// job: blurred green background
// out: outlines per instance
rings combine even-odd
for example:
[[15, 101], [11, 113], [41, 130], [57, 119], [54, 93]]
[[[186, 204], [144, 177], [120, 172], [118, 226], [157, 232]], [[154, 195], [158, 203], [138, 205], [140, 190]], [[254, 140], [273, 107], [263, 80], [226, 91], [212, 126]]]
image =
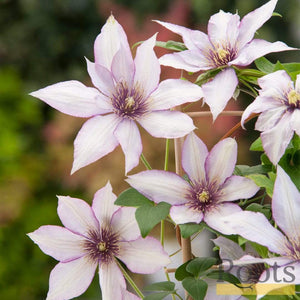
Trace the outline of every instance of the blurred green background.
[[[255, 0], [180, 0], [176, 1], [166, 0], [75, 0], [0, 0], [0, 7], [0, 166], [0, 299], [6, 300], [15, 299], [29, 300], [46, 298], [49, 274], [56, 262], [42, 252], [25, 234], [47, 224], [60, 224], [56, 211], [57, 204], [56, 195], [68, 195], [81, 198], [91, 202], [94, 193], [110, 179], [116, 195], [128, 186], [124, 183], [124, 157], [119, 148], [100, 161], [82, 169], [70, 177], [73, 154], [73, 140], [84, 120], [64, 115], [52, 109], [37, 99], [27, 96], [30, 92], [56, 82], [74, 79], [90, 84], [86, 69], [84, 55], [93, 61], [93, 42], [110, 13], [121, 23], [128, 35], [130, 44], [146, 39], [159, 30], [159, 40], [178, 39], [176, 35], [166, 31], [150, 20], [159, 19], [206, 31], [206, 26], [209, 16], [221, 10], [233, 12], [237, 11], [242, 16], [266, 2]], [[273, 17], [259, 31], [259, 37], [271, 41], [281, 40], [293, 47], [300, 47], [300, 0], [280, 0], [275, 10], [284, 17]], [[220, 118], [212, 126], [211, 119], [198, 121], [198, 134], [210, 146], [234, 124], [239, 121]], [[162, 168], [162, 159], [165, 141], [152, 139], [148, 134], [143, 137], [145, 155], [155, 168]], [[295, 51], [267, 56], [271, 60], [279, 59], [283, 62], [299, 61], [299, 52]], [[97, 275], [92, 285], [85, 294], [77, 299], [99, 299], [99, 288]], [[179, 76], [177, 72], [168, 68], [163, 69], [162, 78]], [[240, 154], [239, 163], [250, 163], [248, 154]], [[247, 132], [239, 132], [243, 141], [247, 139]], [[240, 146], [242, 150], [248, 147], [247, 143]], [[160, 55], [164, 52], [159, 48], [156, 53]], [[234, 102], [230, 107], [238, 108]], [[142, 169], [140, 165], [134, 172]]]

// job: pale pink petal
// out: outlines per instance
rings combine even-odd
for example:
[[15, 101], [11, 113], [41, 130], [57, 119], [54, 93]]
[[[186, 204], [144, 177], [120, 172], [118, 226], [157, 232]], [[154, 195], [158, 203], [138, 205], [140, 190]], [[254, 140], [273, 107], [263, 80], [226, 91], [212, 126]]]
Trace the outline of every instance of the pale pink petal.
[[290, 120], [291, 114], [288, 112], [286, 112], [276, 126], [269, 130], [261, 133], [261, 138], [263, 147], [268, 157], [273, 164], [277, 166], [277, 164], [284, 153], [293, 135], [293, 131], [291, 127]]
[[188, 175], [190, 180], [195, 183], [199, 183], [203, 180], [206, 180], [205, 166], [205, 162], [208, 152], [206, 145], [202, 141], [195, 133], [191, 132], [187, 137], [183, 145], [182, 152], [182, 165], [185, 171]]
[[121, 296], [123, 296], [122, 300], [138, 300], [142, 299], [140, 298], [134, 294], [131, 293], [126, 290], [124, 292], [123, 290], [123, 295]]
[[298, 74], [296, 78], [295, 89], [299, 94], [300, 92], [300, 74]]
[[126, 283], [122, 273], [117, 264], [113, 261], [114, 262], [100, 264], [99, 269], [99, 277], [100, 285], [102, 293], [102, 299], [123, 299], [123, 296], [125, 292], [126, 287]]
[[139, 164], [140, 156], [142, 152], [142, 143], [140, 134], [137, 126], [133, 120], [127, 119], [123, 119], [121, 123], [117, 127], [114, 133], [114, 135], [120, 144], [125, 155], [125, 173], [127, 173]]
[[239, 53], [237, 58], [230, 62], [229, 66], [230, 65], [246, 66], [250, 64], [256, 59], [265, 55], [269, 53], [276, 52], [278, 52], [290, 50], [296, 50], [296, 48], [293, 48], [288, 46], [284, 43], [279, 41], [273, 43], [263, 40], [257, 39], [255, 39], [248, 44], [243, 47]]
[[251, 41], [254, 36], [255, 32], [271, 17], [275, 7], [277, 3], [277, 0], [271, 0], [262, 6], [244, 16], [240, 24], [239, 42], [242, 46]]
[[300, 136], [300, 109], [295, 109], [293, 113], [292, 114], [290, 122], [291, 123], [291, 127], [297, 134], [298, 135]]
[[281, 102], [274, 98], [267, 98], [259, 96], [245, 109], [241, 119], [241, 123], [244, 129], [244, 123], [247, 118], [253, 113], [258, 113], [270, 110], [274, 108], [283, 107], [285, 107]]
[[286, 111], [286, 107], [285, 105], [281, 105], [281, 106], [275, 108], [271, 108], [268, 110], [263, 112], [259, 115], [257, 120], [255, 124], [255, 129], [260, 131], [264, 131], [272, 129], [278, 123], [285, 112]]
[[181, 112], [177, 111], [153, 111], [152, 113], [146, 114], [142, 116], [137, 120], [144, 129], [149, 132], [152, 136], [156, 137], [167, 138], [177, 138], [182, 137], [189, 133], [195, 129], [192, 119], [187, 115]]
[[114, 232], [119, 235], [119, 240], [124, 241], [128, 241], [136, 239], [140, 236], [140, 231], [137, 223], [135, 218], [135, 214], [136, 208], [132, 207], [122, 207], [115, 212], [111, 220], [111, 226]]
[[140, 88], [143, 92], [145, 97], [147, 96], [158, 87], [160, 75], [160, 65], [158, 60], [153, 49], [155, 45], [156, 39], [156, 34], [141, 44], [137, 49], [136, 56], [134, 61], [136, 69], [134, 79], [134, 84]]
[[222, 42], [227, 41], [231, 46], [235, 46], [239, 31], [240, 17], [236, 14], [226, 13], [221, 10], [219, 12], [211, 16], [209, 20], [208, 25], [207, 32], [208, 30], [208, 36], [213, 45], [218, 46], [220, 43], [222, 46]]
[[106, 185], [95, 193], [93, 200], [92, 207], [94, 213], [99, 222], [100, 226], [104, 223], [104, 226], [109, 224], [113, 214], [119, 207], [113, 204], [117, 198], [116, 195], [112, 192], [112, 188], [110, 182], [108, 181]]
[[115, 149], [118, 144], [118, 142], [113, 133], [117, 125], [121, 120], [117, 116], [113, 114], [102, 116], [97, 116], [90, 119], [86, 122], [84, 124], [80, 130], [74, 142], [74, 160], [72, 169], [71, 173], [73, 173], [79, 169], [101, 158]]
[[114, 78], [117, 82], [126, 82], [129, 87], [131, 87], [133, 80], [134, 73], [135, 69], [131, 53], [130, 55], [123, 49], [122, 44], [119, 50], [114, 57], [112, 61], [112, 71]]
[[98, 263], [93, 263], [88, 257], [84, 256], [84, 257], [68, 262], [64, 263], [62, 262], [57, 264], [50, 274], [49, 285], [49, 290], [47, 296], [47, 300], [69, 299], [80, 296], [82, 294], [86, 291], [92, 280]]
[[268, 247], [270, 251], [283, 255], [287, 254], [286, 253], [286, 247], [287, 241], [284, 235], [278, 230], [273, 227], [262, 213], [253, 212], [249, 211], [242, 211], [223, 218], [223, 222], [229, 227], [231, 228], [231, 234], [238, 234], [247, 239], [262, 245]]
[[171, 262], [169, 256], [164, 250], [159, 241], [151, 237], [144, 238], [140, 238], [133, 241], [120, 243], [120, 248], [119, 257], [126, 265], [132, 272], [137, 273], [147, 274], [151, 274], [157, 271], [167, 265]]
[[211, 112], [213, 116], [213, 122], [217, 117], [224, 109], [230, 99], [231, 99], [238, 84], [238, 80], [234, 70], [230, 68], [226, 68], [228, 69], [223, 70], [219, 73], [210, 81], [202, 85], [204, 96], [204, 101], [209, 105]]
[[148, 99], [148, 105], [149, 109], [154, 110], [160, 110], [172, 108], [181, 104], [188, 102], [194, 102], [198, 100], [203, 97], [203, 93], [201, 87], [186, 80], [176, 79], [168, 79], [161, 82], [158, 87], [151, 95]]
[[64, 226], [68, 229], [74, 232], [85, 236], [89, 236], [89, 232], [99, 228], [99, 224], [97, 220], [91, 207], [84, 201], [80, 199], [74, 198], [67, 196], [58, 196], [59, 201], [57, 211], [60, 219]]
[[[88, 72], [94, 86], [98, 88], [104, 95], [109, 96], [114, 92], [115, 87], [112, 75], [110, 71], [104, 67], [98, 64], [90, 62], [86, 57], [86, 59]], [[112, 108], [111, 104], [110, 103], [110, 108]]]
[[299, 239], [300, 217], [300, 193], [295, 185], [290, 178], [279, 165], [277, 168], [277, 175], [275, 183], [274, 188], [272, 203], [272, 209], [273, 217], [276, 223], [285, 233], [291, 241], [296, 241]]
[[251, 179], [240, 176], [233, 175], [225, 180], [224, 184], [220, 187], [220, 191], [218, 194], [218, 202], [232, 201], [240, 199], [246, 199], [250, 198], [256, 194], [259, 189], [259, 188]]
[[191, 193], [191, 189], [190, 185], [186, 181], [176, 174], [166, 171], [150, 170], [148, 171], [144, 171], [137, 174], [131, 175], [125, 180], [134, 188], [147, 197], [152, 200], [158, 203], [163, 201], [172, 204], [182, 204], [186, 202], [189, 198], [189, 194]]
[[38, 98], [54, 108], [66, 114], [78, 117], [89, 117], [108, 112], [96, 104], [96, 99], [99, 93], [95, 88], [87, 87], [81, 83], [77, 81], [66, 81], [64, 82], [57, 83], [44, 88], [31, 93], [30, 95]]
[[111, 65], [113, 58], [120, 48], [121, 44], [128, 57], [131, 53], [126, 34], [121, 26], [112, 15], [107, 19], [105, 24], [102, 28], [100, 33], [95, 40], [94, 49], [95, 62], [103, 66], [109, 70], [111, 70]]
[[201, 211], [197, 211], [189, 208], [186, 204], [182, 204], [184, 205], [175, 205], [171, 207], [170, 211], [170, 215], [173, 221], [177, 224], [183, 224], [192, 222], [196, 223], [200, 223], [203, 219], [203, 214]]
[[188, 49], [193, 50], [197, 50], [201, 47], [206, 48], [210, 45], [210, 43], [206, 34], [200, 31], [196, 30], [192, 30], [188, 28], [166, 22], [158, 21], [156, 20], [154, 21], [171, 31], [182, 36], [184, 43]]
[[210, 183], [214, 182], [219, 185], [223, 184], [226, 179], [231, 176], [235, 167], [236, 162], [237, 158], [237, 144], [235, 140], [231, 138], [226, 138], [217, 143], [212, 149], [208, 155], [205, 165], [206, 173], [208, 178], [207, 179]]
[[187, 71], [190, 72], [197, 72], [201, 70], [206, 70], [212, 68], [212, 67], [209, 61], [205, 58], [204, 54], [202, 54], [198, 51], [194, 50], [187, 50], [182, 52], [166, 54], [159, 58], [159, 62], [161, 65], [168, 66], [178, 69], [182, 69]]
[[67, 229], [63, 227], [55, 226], [47, 225], [49, 226], [42, 226], [38, 229], [28, 235], [40, 248], [43, 252], [59, 261], [63, 261], [72, 260], [79, 257], [84, 256], [85, 252], [82, 246], [84, 241], [87, 239], [84, 237], [73, 233]]
[[212, 240], [216, 246], [217, 245], [219, 248], [219, 254], [221, 259], [227, 259], [236, 260], [240, 258], [245, 254], [242, 248], [236, 243], [229, 239], [222, 236], [220, 236], [217, 238]]
[[231, 226], [227, 224], [228, 223], [224, 221], [224, 217], [225, 218], [241, 211], [241, 209], [238, 205], [231, 203], [221, 203], [223, 204], [219, 204], [210, 210], [206, 212], [205, 213], [204, 217], [204, 221], [207, 225], [223, 234], [229, 235], [233, 234]]

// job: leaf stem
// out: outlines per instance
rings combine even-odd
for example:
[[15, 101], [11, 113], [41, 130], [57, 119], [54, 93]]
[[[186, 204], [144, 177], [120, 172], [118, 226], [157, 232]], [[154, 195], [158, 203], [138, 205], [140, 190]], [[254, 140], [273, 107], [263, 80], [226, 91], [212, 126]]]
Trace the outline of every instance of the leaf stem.
[[145, 166], [148, 170], [152, 170], [152, 167], [151, 166], [143, 154], [143, 152], [140, 157], [141, 160]]
[[124, 276], [127, 281], [132, 287], [139, 297], [143, 299], [144, 297], [143, 293], [142, 293], [133, 280], [126, 271], [118, 260], [119, 259], [115, 259], [116, 262], [118, 266], [122, 272]]

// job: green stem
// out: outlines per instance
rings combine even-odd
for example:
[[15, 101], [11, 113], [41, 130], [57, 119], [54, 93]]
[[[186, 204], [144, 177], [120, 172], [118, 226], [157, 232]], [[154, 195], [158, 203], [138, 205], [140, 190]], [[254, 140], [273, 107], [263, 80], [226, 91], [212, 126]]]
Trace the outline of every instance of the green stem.
[[174, 294], [180, 299], [183, 300], [183, 298], [177, 293]]
[[164, 238], [165, 224], [164, 220], [161, 220], [161, 224], [160, 239], [161, 244], [164, 248]]
[[168, 170], [169, 156], [170, 140], [168, 139], [166, 139], [166, 142], [165, 155], [164, 170], [166, 171]]
[[143, 294], [132, 279], [123, 267], [120, 262], [116, 259], [115, 260], [118, 266], [122, 272], [124, 276], [127, 281], [132, 287], [139, 297], [142, 299], [144, 298], [144, 295]]
[[141, 160], [145, 166], [148, 170], [151, 170], [152, 168], [147, 160], [144, 156], [143, 153], [142, 153], [140, 157]]

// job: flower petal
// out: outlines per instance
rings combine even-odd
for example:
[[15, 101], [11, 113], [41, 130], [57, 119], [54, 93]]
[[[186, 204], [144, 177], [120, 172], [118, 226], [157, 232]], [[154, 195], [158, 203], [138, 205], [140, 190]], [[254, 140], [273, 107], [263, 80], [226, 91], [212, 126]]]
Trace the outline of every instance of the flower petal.
[[135, 68], [131, 53], [130, 55], [124, 50], [122, 44], [119, 50], [115, 55], [112, 61], [112, 72], [116, 82], [126, 82], [128, 86], [132, 85]]
[[114, 232], [119, 235], [119, 240], [124, 241], [128, 241], [136, 239], [141, 236], [140, 235], [140, 231], [137, 223], [135, 218], [135, 214], [136, 208], [130, 207], [122, 207], [116, 211], [113, 216], [111, 221], [111, 225], [113, 229]]
[[113, 214], [119, 207], [113, 204], [116, 199], [116, 195], [112, 192], [112, 188], [110, 182], [108, 181], [106, 185], [102, 188], [97, 191], [94, 196], [92, 206], [93, 211], [98, 221], [99, 221], [100, 227], [102, 226], [102, 223], [104, 223], [104, 226], [109, 224]]
[[206, 179], [205, 166], [204, 168], [206, 157], [207, 159], [208, 151], [206, 145], [202, 141], [195, 133], [191, 132], [187, 137], [183, 145], [182, 152], [182, 164], [183, 168], [188, 175], [190, 180], [194, 183], [199, 183]]
[[189, 133], [195, 129], [192, 119], [187, 115], [181, 112], [177, 111], [155, 111], [148, 114], [144, 115], [137, 120], [144, 129], [149, 132], [152, 136], [156, 137], [165, 138], [175, 138], [182, 137]]
[[296, 50], [296, 48], [293, 48], [288, 46], [284, 43], [279, 41], [273, 43], [267, 42], [268, 41], [258, 39], [254, 39], [248, 44], [243, 47], [239, 53], [237, 58], [230, 62], [229, 65], [231, 65], [246, 66], [250, 64], [256, 59], [265, 55], [269, 53], [285, 51], [290, 50]]
[[208, 178], [207, 179], [210, 183], [214, 182], [219, 185], [223, 184], [226, 179], [232, 175], [236, 163], [237, 157], [237, 144], [235, 140], [231, 138], [226, 138], [217, 143], [212, 149], [208, 155], [205, 164], [206, 173]]
[[283, 105], [272, 109], [271, 107], [269, 110], [268, 110], [261, 113], [258, 118], [255, 124], [255, 130], [264, 131], [272, 129], [278, 123], [285, 112], [286, 111], [286, 107], [287, 106]]
[[28, 235], [40, 248], [43, 252], [59, 261], [63, 261], [72, 260], [80, 257], [86, 254], [81, 246], [86, 239], [79, 235], [73, 233], [64, 227], [54, 226], [48, 225], [50, 226], [42, 226], [38, 229]]
[[299, 232], [300, 224], [300, 194], [297, 188], [290, 178], [279, 165], [277, 168], [277, 175], [275, 183], [274, 188], [272, 203], [272, 211], [274, 219], [276, 223], [285, 233], [291, 241], [298, 241], [300, 236]]
[[107, 154], [114, 150], [118, 143], [117, 139], [114, 137], [113, 133], [117, 125], [121, 120], [117, 116], [113, 114], [102, 116], [97, 116], [92, 118], [85, 122], [78, 134], [74, 142], [74, 160], [72, 170], [71, 172], [72, 174], [79, 169], [101, 158]]
[[147, 274], [151, 274], [157, 271], [170, 263], [170, 259], [168, 255], [164, 250], [159, 241], [151, 237], [147, 237], [145, 238], [140, 238], [136, 240], [128, 242], [120, 243], [120, 248], [119, 257], [126, 265], [132, 272], [136, 273]]
[[57, 83], [44, 88], [31, 93], [30, 95], [40, 99], [52, 107], [58, 110], [63, 113], [74, 116], [79, 117], [89, 117], [108, 112], [96, 104], [96, 99], [99, 94], [97, 90], [93, 88], [87, 87], [78, 81], [67, 81], [63, 82]]
[[219, 236], [218, 238], [211, 240], [215, 243], [214, 244], [218, 246], [220, 250], [219, 251], [220, 257], [222, 260], [225, 259], [236, 260], [242, 257], [245, 253], [241, 247], [236, 243], [229, 239], [222, 236]]
[[240, 176], [233, 175], [233, 176], [227, 178], [222, 186], [218, 195], [218, 201], [223, 202], [228, 201], [232, 201], [240, 199], [247, 199], [255, 195], [259, 189], [259, 188], [251, 179]]
[[290, 123], [291, 121], [291, 126], [294, 131], [300, 136], [300, 111], [299, 109], [295, 109], [293, 113], [292, 114], [291, 120]]
[[171, 207], [170, 211], [170, 215], [173, 221], [177, 224], [183, 224], [192, 222], [196, 223], [200, 223], [202, 221], [203, 217], [203, 213], [200, 211], [198, 211], [191, 209], [184, 204], [182, 205], [175, 205]]
[[261, 132], [261, 138], [263, 147], [268, 157], [273, 164], [277, 166], [277, 164], [284, 153], [293, 135], [293, 131], [290, 123], [291, 117], [291, 113], [287, 112], [283, 116], [279, 122], [271, 129], [267, 131]]
[[204, 96], [204, 101], [209, 105], [211, 112], [213, 116], [213, 122], [217, 117], [224, 109], [230, 99], [231, 99], [238, 84], [238, 80], [234, 70], [230, 68], [226, 68], [228, 69], [223, 70], [214, 77], [214, 79], [202, 85]]
[[115, 88], [113, 79], [112, 75], [110, 71], [104, 67], [98, 64], [90, 62], [86, 57], [86, 59], [88, 72], [94, 86], [98, 88], [104, 95], [109, 96], [111, 95]]
[[179, 79], [168, 79], [161, 82], [158, 87], [151, 95], [148, 99], [149, 106], [151, 110], [160, 110], [172, 108], [181, 104], [188, 102], [194, 102], [198, 100], [203, 97], [203, 93], [201, 87], [188, 81]]
[[277, 0], [272, 0], [253, 11], [249, 13], [246, 16], [245, 15], [241, 21], [239, 31], [239, 42], [241, 46], [243, 46], [250, 41], [251, 41], [256, 31], [271, 17], [277, 3]]
[[205, 213], [204, 217], [204, 221], [207, 225], [223, 234], [229, 235], [233, 234], [231, 226], [227, 226], [229, 225], [223, 220], [228, 216], [232, 216], [235, 213], [241, 212], [241, 208], [237, 205], [232, 203], [221, 203], [223, 204], [219, 204], [209, 211]]
[[122, 45], [124, 52], [125, 50], [130, 57], [131, 53], [126, 34], [121, 26], [112, 15], [107, 19], [105, 24], [102, 28], [100, 33], [95, 40], [94, 49], [95, 62], [103, 66], [109, 70], [111, 70], [111, 66], [113, 58]]
[[236, 14], [226, 13], [221, 10], [219, 12], [211, 16], [208, 23], [208, 36], [213, 45], [218, 45], [225, 41], [228, 42], [233, 47], [235, 46], [239, 31], [240, 17]]
[[147, 170], [149, 171], [144, 171], [137, 174], [131, 175], [125, 180], [134, 188], [147, 197], [157, 203], [164, 201], [169, 203], [173, 205], [176, 204], [181, 204], [185, 203], [189, 199], [188, 195], [190, 192], [191, 187], [186, 181], [176, 174], [169, 172], [165, 171], [151, 170]]
[[102, 294], [102, 299], [123, 299], [123, 297], [126, 291], [126, 283], [122, 273], [119, 268], [115, 262], [110, 262], [112, 263], [108, 263], [100, 264], [99, 269], [99, 278]]
[[84, 293], [90, 284], [94, 276], [97, 265], [96, 263], [91, 263], [91, 261], [88, 257], [84, 256], [84, 257], [64, 263], [62, 262], [57, 264], [51, 272], [49, 282], [49, 291], [47, 295], [47, 300], [68, 299], [74, 298], [79, 296]]
[[140, 134], [137, 126], [133, 120], [127, 119], [123, 119], [121, 123], [117, 127], [114, 133], [114, 135], [117, 139], [120, 144], [125, 155], [125, 172], [126, 174], [135, 167], [139, 164], [139, 159], [142, 152], [142, 143]]
[[283, 255], [285, 255], [286, 251], [286, 246], [287, 241], [284, 235], [280, 231], [276, 229], [272, 226], [264, 215], [260, 213], [248, 211], [242, 211], [223, 218], [223, 222], [229, 227], [231, 227], [231, 234], [238, 234], [247, 239], [262, 245], [268, 247], [270, 251]]
[[89, 232], [99, 228], [99, 224], [97, 220], [91, 207], [84, 201], [80, 199], [74, 198], [67, 196], [58, 196], [58, 201], [59, 199], [57, 211], [60, 219], [64, 226], [68, 229], [75, 233], [77, 233], [86, 237], [89, 236]]
[[134, 84], [140, 88], [144, 93], [145, 98], [153, 91], [158, 87], [160, 75], [160, 65], [158, 60], [153, 49], [155, 45], [156, 39], [156, 34], [141, 44], [137, 49], [136, 56], [134, 61], [136, 70], [134, 78]]

